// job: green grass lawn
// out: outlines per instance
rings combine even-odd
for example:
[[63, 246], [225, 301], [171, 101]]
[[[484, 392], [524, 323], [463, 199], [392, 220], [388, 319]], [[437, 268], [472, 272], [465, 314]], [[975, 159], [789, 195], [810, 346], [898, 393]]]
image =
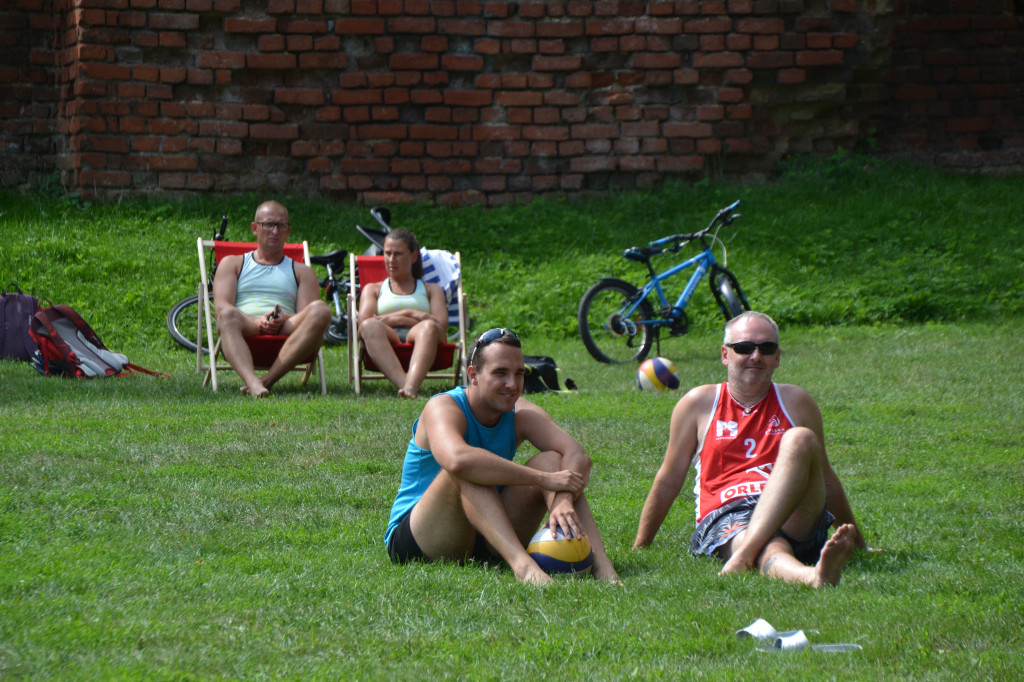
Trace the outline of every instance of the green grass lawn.
[[[566, 371], [583, 387], [577, 395], [544, 395], [537, 399], [586, 446], [596, 463], [589, 494], [611, 555], [625, 580], [621, 589], [579, 579], [541, 590], [516, 584], [508, 570], [446, 566], [391, 566], [381, 540], [411, 422], [422, 403], [396, 401], [381, 385], [359, 400], [348, 390], [339, 351], [329, 351], [330, 398], [289, 378], [274, 399], [257, 402], [237, 396], [230, 379], [217, 395], [201, 388], [185, 357], [162, 356], [173, 381], [141, 377], [87, 383], [41, 378], [25, 366], [0, 362], [4, 392], [0, 506], [0, 667], [5, 677], [148, 678], [593, 678], [786, 677], [1004, 679], [1015, 676], [1021, 661], [1024, 564], [1020, 448], [1024, 399], [1014, 345], [1024, 332], [1024, 320], [1003, 323], [787, 330], [780, 379], [808, 386], [823, 407], [833, 463], [843, 479], [869, 543], [887, 552], [855, 556], [836, 590], [813, 591], [749, 576], [720, 580], [714, 562], [690, 557], [683, 551], [692, 526], [692, 499], [684, 494], [649, 551], [630, 550], [638, 515], [667, 440], [667, 418], [678, 394], [647, 394], [632, 389], [632, 368], [599, 366], [575, 345], [527, 338], [527, 348], [557, 349]], [[812, 642], [857, 642], [864, 650], [852, 654], [767, 654], [732, 633], [760, 616], [778, 627], [816, 630]], [[717, 381], [722, 375], [712, 338], [694, 335], [673, 342], [672, 352], [686, 383]]]
[[[194, 287], [194, 238], [223, 207], [165, 202], [84, 207], [67, 198], [0, 196], [0, 278], [79, 307], [109, 345], [138, 363], [173, 374], [169, 381], [145, 376], [85, 382], [42, 378], [26, 365], [0, 361], [0, 678], [7, 679], [512, 679], [1014, 679], [1024, 663], [1024, 490], [1021, 284], [1020, 180], [948, 177], [896, 168], [882, 178], [859, 176], [844, 163], [770, 187], [711, 186], [681, 190], [695, 225], [738, 193], [759, 212], [745, 211], [743, 236], [729, 244], [730, 263], [757, 304], [783, 321], [780, 380], [805, 386], [822, 406], [830, 455], [870, 544], [887, 551], [853, 557], [838, 588], [816, 591], [748, 575], [721, 580], [715, 563], [684, 552], [694, 522], [689, 482], [650, 550], [630, 550], [641, 508], [666, 445], [668, 417], [680, 393], [642, 393], [633, 388], [635, 366], [600, 366], [563, 327], [589, 281], [616, 268], [620, 247], [642, 242], [636, 221], [658, 222], [649, 239], [668, 233], [679, 192], [609, 198], [595, 208], [552, 202], [493, 212], [451, 212], [452, 242], [482, 254], [491, 235], [509, 236], [516, 215], [533, 227], [516, 236], [533, 260], [503, 252], [484, 260], [467, 284], [479, 326], [505, 322], [522, 333], [527, 353], [553, 355], [581, 391], [536, 398], [596, 460], [588, 495], [623, 586], [569, 579], [543, 590], [517, 584], [508, 569], [389, 563], [382, 538], [411, 424], [425, 401], [398, 401], [389, 387], [374, 383], [357, 399], [347, 381], [344, 347], [327, 349], [328, 397], [287, 377], [271, 399], [257, 402], [237, 394], [237, 378], [225, 374], [218, 394], [201, 387], [190, 355], [172, 346], [162, 329], [164, 310]], [[686, 337], [664, 340], [660, 353], [677, 362], [684, 386], [721, 380], [720, 322], [705, 310]], [[856, 653], [765, 653], [733, 633], [761, 616], [780, 629], [804, 628], [814, 643], [851, 642], [864, 647]], [[521, 316], [521, 300], [549, 300], [514, 274], [527, 263], [550, 287], [562, 286], [566, 309]], [[366, 222], [364, 209], [295, 202], [304, 221]], [[861, 259], [903, 242], [902, 266]], [[440, 209], [405, 207], [431, 235]], [[888, 210], [918, 217], [882, 230], [873, 220]], [[812, 242], [811, 228], [837, 218], [845, 227]], [[793, 251], [768, 257], [772, 231]], [[504, 274], [509, 305], [501, 312], [495, 279]], [[332, 244], [326, 227], [314, 234], [318, 244]], [[118, 242], [131, 244], [136, 253], [116, 256]], [[920, 303], [934, 284], [934, 310]], [[121, 296], [102, 290], [112, 278]], [[574, 273], [565, 283], [551, 272]]]

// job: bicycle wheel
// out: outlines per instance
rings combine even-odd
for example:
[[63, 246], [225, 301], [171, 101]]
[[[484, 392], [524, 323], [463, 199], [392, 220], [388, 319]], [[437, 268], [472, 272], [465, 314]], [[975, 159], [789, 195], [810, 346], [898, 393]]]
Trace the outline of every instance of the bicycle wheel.
[[347, 343], [348, 337], [348, 318], [347, 314], [340, 317], [336, 316], [332, 318], [332, 322], [324, 333], [324, 340], [326, 344], [332, 346]]
[[715, 271], [710, 281], [712, 292], [726, 320], [730, 320], [750, 308], [740, 290], [738, 282], [733, 274], [723, 268]]
[[619, 313], [625, 305], [637, 295], [638, 291], [634, 286], [624, 281], [615, 279], [605, 279], [590, 288], [581, 299], [578, 312], [579, 333], [588, 352], [599, 362], [614, 364], [624, 363], [645, 358], [651, 349], [654, 331], [650, 325], [641, 323], [654, 318], [653, 310], [646, 300], [642, 301], [629, 319], [622, 318]]
[[[166, 326], [172, 338], [180, 345], [194, 352], [197, 347], [192, 337], [195, 335], [197, 315], [201, 312], [197, 309], [199, 300], [198, 296], [191, 296], [180, 301], [171, 308], [167, 315]], [[203, 353], [209, 353], [209, 349], [203, 346]], [[211, 302], [213, 293], [209, 294]]]

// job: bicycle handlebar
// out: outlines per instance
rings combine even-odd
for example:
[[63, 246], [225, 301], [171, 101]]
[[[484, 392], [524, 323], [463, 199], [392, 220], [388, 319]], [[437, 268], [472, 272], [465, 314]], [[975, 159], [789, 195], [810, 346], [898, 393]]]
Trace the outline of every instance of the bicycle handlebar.
[[684, 243], [701, 238], [719, 223], [728, 225], [740, 215], [733, 215], [734, 211], [741, 205], [741, 200], [736, 200], [735, 202], [726, 207], [721, 209], [704, 229], [695, 233], [682, 233], [669, 236], [649, 242], [649, 246], [654, 247], [661, 247], [672, 243], [674, 250], [678, 251], [679, 247]]
[[219, 229], [214, 236], [214, 241], [224, 241], [224, 235], [228, 222], [228, 215], [223, 215]]
[[679, 234], [671, 235], [648, 243], [653, 247], [660, 247], [671, 244], [675, 245], [679, 245], [697, 238], [700, 236], [696, 233], [688, 233], [684, 234]]
[[719, 212], [718, 217], [731, 213], [738, 209], [741, 204], [741, 200], [736, 200], [734, 203], [724, 208]]

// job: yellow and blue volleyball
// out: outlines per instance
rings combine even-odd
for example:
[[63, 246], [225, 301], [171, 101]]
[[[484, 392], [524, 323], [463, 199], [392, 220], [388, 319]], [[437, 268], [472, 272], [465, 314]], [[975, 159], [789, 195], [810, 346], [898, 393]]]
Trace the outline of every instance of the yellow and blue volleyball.
[[654, 390], [661, 391], [678, 389], [680, 383], [678, 369], [670, 359], [660, 357], [646, 359], [638, 368], [636, 381], [638, 389], [645, 390]]
[[575, 573], [585, 574], [590, 572], [593, 564], [593, 552], [587, 537], [567, 537], [560, 527], [553, 538], [550, 527], [543, 527], [533, 537], [527, 547], [527, 551], [542, 569], [549, 574]]

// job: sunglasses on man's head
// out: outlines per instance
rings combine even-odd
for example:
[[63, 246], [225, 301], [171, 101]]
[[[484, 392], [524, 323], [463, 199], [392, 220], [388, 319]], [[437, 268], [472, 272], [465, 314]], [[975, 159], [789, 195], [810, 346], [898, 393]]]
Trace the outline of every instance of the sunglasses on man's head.
[[472, 354], [469, 358], [470, 365], [481, 348], [506, 336], [510, 337], [518, 343], [520, 338], [512, 331], [506, 328], [492, 328], [482, 333], [477, 339], [472, 350]]
[[751, 355], [755, 349], [759, 350], [762, 355], [773, 355], [779, 350], [779, 344], [775, 342], [762, 342], [758, 343], [754, 342], [744, 341], [724, 344], [738, 354], [743, 355]]

